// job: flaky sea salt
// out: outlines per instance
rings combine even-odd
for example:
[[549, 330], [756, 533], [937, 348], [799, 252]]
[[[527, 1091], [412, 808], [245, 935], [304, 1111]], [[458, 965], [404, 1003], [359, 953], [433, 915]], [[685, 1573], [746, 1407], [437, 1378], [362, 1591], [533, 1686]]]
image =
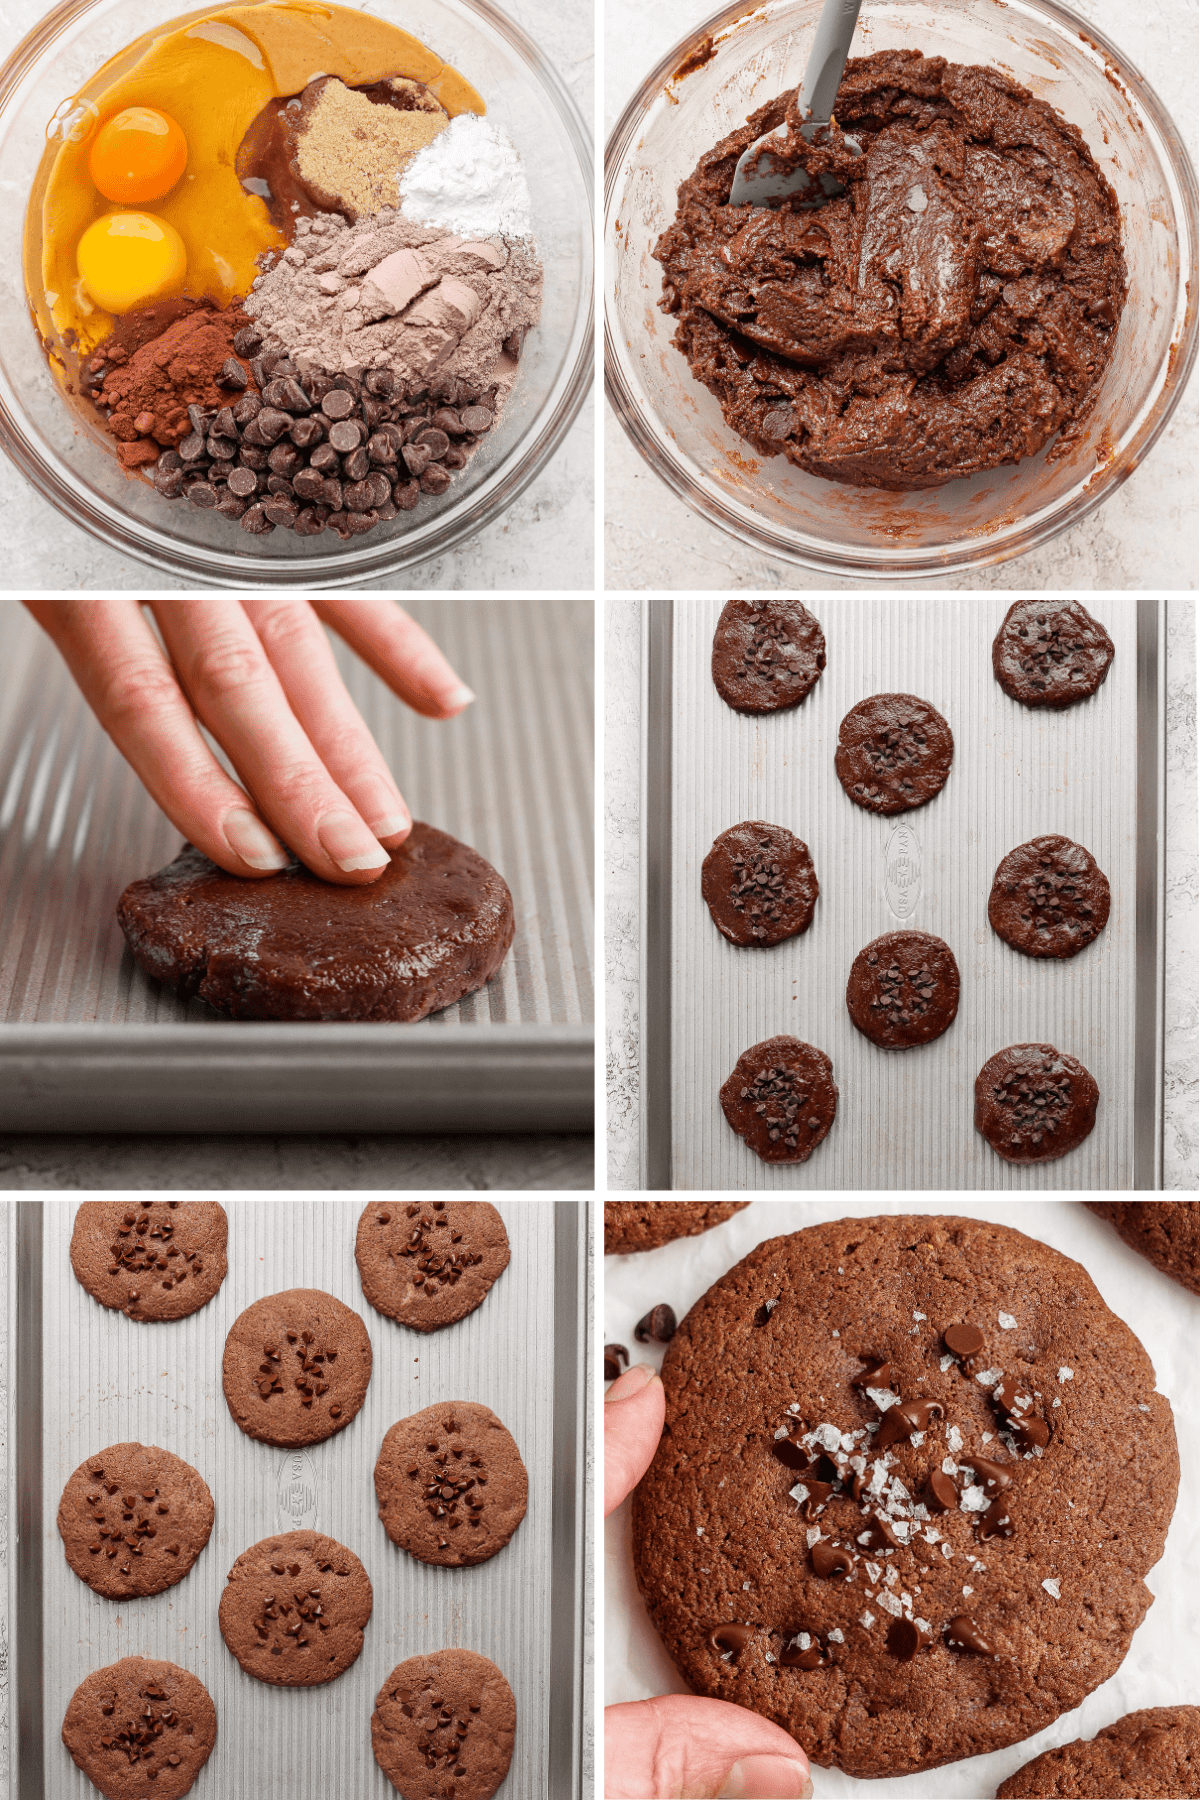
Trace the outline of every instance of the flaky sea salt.
[[751, 1587], [751, 1582], [748, 1580], [743, 1582], [742, 1586], [744, 1591], [749, 1591]]
[[802, 1504], [807, 1497], [809, 1491], [806, 1485], [802, 1483], [798, 1483], [789, 1490], [789, 1497], [793, 1498], [798, 1504]]
[[885, 1587], [890, 1587], [895, 1584], [898, 1578], [898, 1569], [893, 1565], [889, 1565], [884, 1572], [883, 1583]]
[[947, 1542], [943, 1542], [941, 1549], [944, 1558], [948, 1560], [952, 1558], [953, 1552], [952, 1546]]
[[959, 1453], [963, 1447], [963, 1441], [961, 1431], [956, 1425], [950, 1425], [947, 1430], [946, 1438], [948, 1449], [953, 1453]]
[[932, 1545], [940, 1541], [941, 1535], [939, 1531], [932, 1525], [928, 1525], [924, 1533], [925, 1541]]
[[875, 1621], [875, 1615], [868, 1610], [861, 1615], [860, 1623], [869, 1630], [873, 1625]]
[[868, 1561], [865, 1566], [870, 1580], [877, 1583], [881, 1579], [882, 1570], [879, 1564]]
[[845, 1643], [844, 1636], [840, 1628], [833, 1628], [827, 1633], [829, 1642]]
[[944, 1373], [953, 1365], [956, 1360], [952, 1354], [946, 1353], [940, 1359], [940, 1370]]
[[968, 1597], [973, 1593], [974, 1589], [972, 1585], [964, 1585], [962, 1589], [962, 1593], [964, 1597]]
[[1045, 1578], [1041, 1585], [1056, 1600], [1060, 1598], [1060, 1584], [1058, 1578]]
[[1057, 1378], [1060, 1383], [1074, 1379], [1074, 1371], [1069, 1367], [1063, 1366], [1058, 1369]]
[[782, 1426], [774, 1432], [773, 1436], [775, 1441], [779, 1441], [786, 1438], [791, 1434], [786, 1426]]
[[893, 1405], [899, 1402], [899, 1395], [888, 1389], [882, 1388], [868, 1387], [866, 1392], [881, 1412], [885, 1412]]
[[913, 1310], [912, 1315], [913, 1319], [918, 1321], [922, 1321], [926, 1319], [927, 1315], [919, 1311]]
[[808, 1548], [811, 1549], [822, 1537], [822, 1533], [819, 1527], [814, 1526], [808, 1528], [806, 1532], [806, 1539]]
[[1002, 1329], [1009, 1330], [1016, 1329], [1017, 1325], [1017, 1321], [1011, 1314], [1001, 1311], [998, 1315], [998, 1322]]
[[1052, 1402], [1052, 1408], [1059, 1408], [1061, 1405], [1061, 1400], [1056, 1396]]
[[903, 1610], [900, 1600], [890, 1592], [880, 1592], [877, 1597], [877, 1604], [892, 1616], [898, 1617], [902, 1615]]
[[971, 1512], [985, 1512], [990, 1505], [990, 1501], [983, 1486], [979, 1484], [972, 1484], [963, 1490], [960, 1497], [960, 1510]]
[[976, 1374], [975, 1378], [978, 1383], [986, 1387], [990, 1387], [1000, 1381], [1003, 1375], [1003, 1370], [997, 1368], [983, 1371]]

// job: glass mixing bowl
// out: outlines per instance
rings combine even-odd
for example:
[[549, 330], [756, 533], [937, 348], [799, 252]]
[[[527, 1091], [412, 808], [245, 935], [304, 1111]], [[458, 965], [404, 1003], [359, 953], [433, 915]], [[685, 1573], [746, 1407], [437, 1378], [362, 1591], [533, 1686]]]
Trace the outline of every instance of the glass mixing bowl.
[[485, 0], [373, 0], [370, 11], [418, 37], [480, 89], [492, 120], [509, 135], [525, 164], [545, 282], [541, 323], [524, 344], [521, 376], [499, 421], [443, 496], [423, 496], [418, 508], [344, 545], [332, 532], [304, 539], [282, 528], [257, 539], [213, 513], [163, 499], [146, 482], [124, 475], [102, 426], [62, 399], [31, 323], [19, 256], [28, 196], [57, 110], [105, 60], [152, 27], [180, 16], [178, 0], [65, 0], [17, 47], [0, 71], [0, 229], [12, 249], [0, 281], [0, 445], [43, 496], [74, 522], [112, 546], [177, 575], [229, 586], [355, 586], [442, 554], [479, 530], [513, 501], [549, 460], [576, 415], [591, 382], [593, 353], [593, 180], [590, 135], [563, 83], [525, 33]]
[[[1085, 516], [1134, 471], [1168, 421], [1196, 355], [1196, 179], [1180, 137], [1160, 101], [1118, 49], [1055, 0], [864, 0], [854, 50], [915, 49], [956, 62], [989, 65], [1018, 81], [1077, 126], [1120, 202], [1130, 286], [1112, 362], [1078, 445], [1054, 463], [1046, 453], [934, 489], [900, 494], [844, 485], [806, 474], [780, 457], [764, 459], [726, 426], [715, 397], [691, 376], [686, 360], [671, 344], [674, 322], [658, 309], [662, 273], [650, 250], [675, 213], [677, 188], [704, 152], [769, 98], [800, 83], [821, 0], [764, 0], [751, 11], [739, 0], [678, 44], [641, 85], [611, 136], [605, 162], [605, 356], [607, 393], [626, 431], [647, 462], [687, 504], [752, 547], [831, 575], [896, 579], [990, 563], [1029, 551]], [[716, 54], [678, 81], [670, 77], [711, 33]]]

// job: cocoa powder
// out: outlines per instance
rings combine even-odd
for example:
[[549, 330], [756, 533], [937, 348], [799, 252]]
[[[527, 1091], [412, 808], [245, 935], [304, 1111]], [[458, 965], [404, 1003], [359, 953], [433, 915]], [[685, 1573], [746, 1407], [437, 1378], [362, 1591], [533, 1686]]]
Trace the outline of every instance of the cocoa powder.
[[[234, 352], [234, 336], [250, 322], [238, 307], [220, 311], [199, 305], [147, 341], [141, 341], [136, 316], [132, 314], [94, 353], [84, 372], [85, 391], [108, 413], [107, 427], [117, 441], [118, 458], [129, 470], [156, 462], [161, 448], [174, 448], [193, 428], [188, 413], [189, 406], [209, 409], [223, 407], [239, 394], [257, 389], [248, 361]], [[236, 365], [244, 379], [233, 380], [230, 364]]]

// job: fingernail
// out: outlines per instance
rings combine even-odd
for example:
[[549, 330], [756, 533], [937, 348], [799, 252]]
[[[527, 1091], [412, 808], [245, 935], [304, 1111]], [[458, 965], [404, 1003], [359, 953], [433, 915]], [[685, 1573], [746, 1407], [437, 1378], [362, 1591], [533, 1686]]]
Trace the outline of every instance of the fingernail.
[[638, 1393], [656, 1377], [657, 1372], [651, 1365], [637, 1364], [630, 1367], [614, 1382], [605, 1395], [605, 1403], [626, 1399]]
[[385, 867], [390, 861], [390, 857], [357, 816], [350, 813], [330, 813], [319, 820], [316, 828], [319, 842], [331, 859], [346, 873]]
[[785, 1757], [773, 1755], [757, 1755], [739, 1760], [730, 1771], [725, 1784], [719, 1792], [718, 1800], [811, 1800], [813, 1790], [805, 1765]]
[[412, 822], [406, 813], [397, 813], [371, 823], [370, 828], [375, 837], [381, 840], [411, 829]]
[[476, 696], [472, 690], [463, 683], [442, 695], [442, 704], [448, 710], [460, 710], [475, 701]]
[[273, 836], [253, 814], [244, 808], [236, 808], [225, 816], [223, 831], [226, 841], [235, 854], [249, 866], [261, 871], [278, 871], [288, 866], [290, 858]]
[[371, 778], [362, 786], [356, 788], [353, 797], [359, 814], [368, 821], [370, 830], [376, 838], [383, 839], [411, 829], [412, 819], [402, 798], [394, 786], [380, 778]]

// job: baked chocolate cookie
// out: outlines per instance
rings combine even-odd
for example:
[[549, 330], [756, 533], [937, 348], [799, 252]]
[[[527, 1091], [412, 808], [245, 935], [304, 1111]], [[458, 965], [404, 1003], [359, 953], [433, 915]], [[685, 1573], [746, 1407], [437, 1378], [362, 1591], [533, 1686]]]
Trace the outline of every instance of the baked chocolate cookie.
[[394, 1424], [386, 1434], [373, 1472], [380, 1518], [390, 1539], [422, 1563], [452, 1567], [484, 1563], [507, 1545], [526, 1513], [529, 1479], [516, 1442], [498, 1417], [486, 1405], [451, 1400], [431, 1406]]
[[478, 1307], [511, 1258], [503, 1219], [492, 1204], [480, 1201], [426, 1201], [389, 1201], [366, 1205], [358, 1223], [355, 1254], [365, 1297], [378, 1311], [418, 1331], [432, 1332], [457, 1322]]
[[702, 895], [717, 929], [733, 944], [746, 947], [769, 947], [809, 929], [820, 890], [807, 846], [784, 827], [760, 821], [746, 821], [729, 828], [716, 838], [702, 865]]
[[745, 713], [759, 714], [791, 708], [803, 700], [815, 685], [826, 664], [825, 641], [819, 623], [800, 601], [787, 597], [752, 599], [733, 597], [725, 603], [713, 638], [712, 675], [717, 692], [731, 708]]
[[948, 944], [932, 934], [914, 931], [898, 931], [884, 934], [864, 947], [853, 961], [845, 996], [851, 1019], [861, 1033], [881, 1048], [906, 1048], [930, 1043], [947, 1030], [957, 1015], [960, 990], [959, 970]]
[[85, 1460], [68, 1479], [59, 1504], [57, 1522], [68, 1564], [93, 1590], [111, 1599], [154, 1595], [174, 1585], [188, 1572], [210, 1539], [215, 1507], [208, 1485], [193, 1467], [165, 1449], [130, 1442], [111, 1445]]
[[95, 1299], [137, 1321], [174, 1320], [195, 1312], [212, 1298], [227, 1274], [227, 1216], [222, 1205], [215, 1202], [163, 1201], [134, 1202], [82, 1202], [77, 1207], [70, 1248], [72, 1266], [78, 1280]]
[[126, 888], [118, 904], [118, 919], [138, 966], [189, 1000], [195, 996], [235, 1019], [283, 1020], [414, 1021], [454, 1003], [483, 986], [499, 969], [514, 937], [512, 896], [502, 877], [477, 852], [431, 826], [417, 822], [380, 877], [367, 885], [343, 886], [325, 882], [298, 863], [260, 880], [229, 875], [188, 844], [167, 868]]
[[779, 1035], [760, 1042], [742, 1054], [720, 1091], [721, 1105], [729, 1125], [763, 1161], [771, 1163], [805, 1162], [832, 1127], [839, 1093], [833, 1079], [831, 1060], [824, 1052], [792, 1036]]
[[1077, 600], [1038, 598], [1015, 601], [1010, 607], [992, 645], [992, 664], [996, 681], [1010, 697], [1029, 707], [1061, 709], [1095, 694], [1105, 680], [1116, 650], [1106, 631]]
[[229, 1573], [219, 1606], [219, 1625], [227, 1647], [247, 1673], [268, 1684], [293, 1687], [315, 1686], [335, 1679], [354, 1663], [362, 1649], [365, 1628], [372, 1611], [372, 1586], [358, 1556], [331, 1537], [311, 1531], [297, 1531], [262, 1540], [240, 1554]]
[[948, 724], [929, 703], [907, 694], [878, 694], [858, 703], [841, 721], [835, 761], [836, 774], [848, 797], [867, 811], [889, 815], [924, 806], [940, 792], [949, 775], [955, 744]]
[[1200, 1294], [1200, 1202], [1086, 1202], [1089, 1208], [1112, 1224], [1122, 1238], [1156, 1267], [1195, 1293]]
[[361, 1408], [372, 1371], [372, 1351], [367, 1331], [359, 1315], [334, 1297], [319, 1290], [297, 1288], [273, 1294], [253, 1303], [236, 1319], [228, 1335], [223, 1356], [223, 1389], [232, 1416], [247, 1436], [278, 1446], [297, 1447], [319, 1442], [345, 1428]]
[[395, 1667], [378, 1692], [371, 1723], [372, 1745], [377, 1763], [404, 1800], [490, 1800], [505, 1780], [512, 1758], [516, 1720], [515, 1700], [508, 1682], [494, 1662], [469, 1650], [447, 1649], [410, 1658]]
[[217, 1715], [212, 1699], [197, 1677], [173, 1662], [129, 1656], [87, 1675], [74, 1692], [63, 1720], [62, 1739], [74, 1762], [107, 1800], [177, 1800], [191, 1789], [217, 1741]]
[[1200, 1800], [1200, 1706], [1181, 1705], [1146, 1709], [1128, 1714], [1089, 1740], [1080, 1739], [1046, 1752], [1026, 1763], [997, 1789], [997, 1800], [1139, 1800]]
[[633, 1497], [633, 1555], [639, 1586], [668, 1653], [693, 1691], [756, 1710], [790, 1732], [814, 1762], [862, 1778], [901, 1776], [1000, 1748], [1040, 1732], [1116, 1671], [1152, 1598], [1143, 1578], [1162, 1553], [1180, 1475], [1172, 1416], [1142, 1345], [1106, 1306], [1083, 1267], [1036, 1240], [990, 1221], [933, 1215], [853, 1216], [761, 1243], [690, 1308], [665, 1353], [666, 1425], [655, 1457]]
[[983, 1066], [975, 1082], [974, 1126], [998, 1154], [1011, 1163], [1025, 1166], [1058, 1159], [1081, 1144], [1094, 1128], [1099, 1095], [1097, 1082], [1081, 1062], [1048, 1044], [1014, 1044], [994, 1054]]
[[1097, 937], [1107, 922], [1110, 908], [1110, 883], [1086, 848], [1060, 835], [1045, 835], [1021, 845], [1008, 853], [996, 869], [987, 912], [994, 931], [1014, 948], [1029, 957], [1066, 959], [1078, 953]]
[[642, 1200], [630, 1202], [604, 1202], [604, 1254], [626, 1254], [648, 1250], [683, 1236], [699, 1235], [748, 1206], [750, 1202], [655, 1202]]

